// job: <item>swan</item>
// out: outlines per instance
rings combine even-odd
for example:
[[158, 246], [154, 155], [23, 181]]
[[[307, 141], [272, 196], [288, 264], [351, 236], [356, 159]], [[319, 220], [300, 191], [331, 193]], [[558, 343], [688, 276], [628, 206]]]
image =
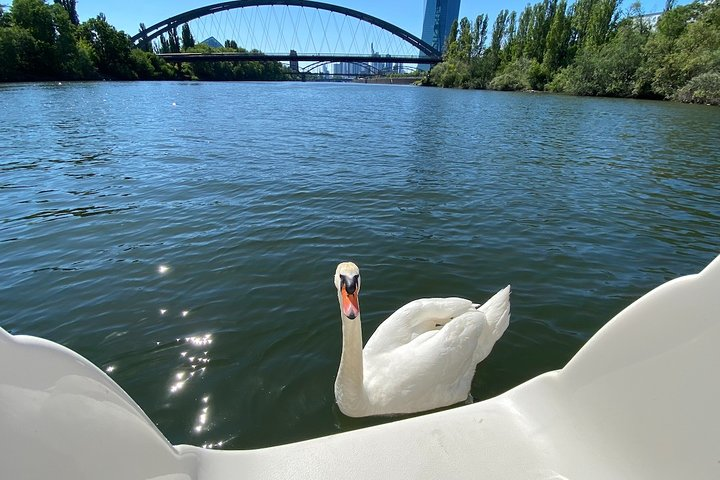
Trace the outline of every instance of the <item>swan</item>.
[[335, 398], [340, 411], [350, 417], [415, 413], [450, 405], [467, 400], [477, 364], [488, 356], [493, 346], [508, 327], [510, 312], [510, 285], [501, 290], [482, 306], [461, 298], [428, 298], [415, 300], [400, 308], [379, 326], [363, 349], [359, 301], [361, 281], [359, 268], [352, 261], [338, 264], [334, 278], [341, 313], [343, 342], [340, 363], [335, 384]]

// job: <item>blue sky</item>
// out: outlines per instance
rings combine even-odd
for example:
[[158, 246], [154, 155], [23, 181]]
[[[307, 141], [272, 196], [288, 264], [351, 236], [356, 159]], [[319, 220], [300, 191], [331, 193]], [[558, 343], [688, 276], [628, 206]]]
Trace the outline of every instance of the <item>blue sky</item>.
[[[216, 3], [220, 0], [78, 0], [77, 8], [81, 21], [94, 17], [101, 12], [105, 14], [109, 22], [120, 30], [124, 30], [131, 35], [137, 33], [139, 23], [143, 22], [148, 26], [176, 14], [195, 8]], [[323, 0], [327, 3], [332, 3], [367, 13], [394, 24], [418, 36], [421, 36], [424, 0]], [[487, 13], [492, 21], [500, 10], [505, 9], [521, 11], [527, 3], [535, 3], [536, 0], [502, 0], [461, 0], [460, 17], [466, 16], [471, 19], [482, 13]], [[643, 2], [643, 11], [648, 12], [662, 11], [665, 1], [647, 0]]]

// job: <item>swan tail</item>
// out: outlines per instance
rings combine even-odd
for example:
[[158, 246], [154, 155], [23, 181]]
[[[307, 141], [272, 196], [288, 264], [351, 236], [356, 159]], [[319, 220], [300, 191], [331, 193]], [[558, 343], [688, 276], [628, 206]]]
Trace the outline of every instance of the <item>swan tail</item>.
[[493, 342], [497, 341], [505, 331], [509, 324], [510, 314], [510, 301], [511, 285], [499, 291], [484, 304], [477, 309], [485, 314], [487, 323], [490, 328], [490, 332]]

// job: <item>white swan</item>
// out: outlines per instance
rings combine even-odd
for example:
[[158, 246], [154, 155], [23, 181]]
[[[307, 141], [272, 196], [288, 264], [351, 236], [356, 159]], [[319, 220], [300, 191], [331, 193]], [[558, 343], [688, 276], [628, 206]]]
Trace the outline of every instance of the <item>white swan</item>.
[[363, 350], [359, 303], [360, 271], [354, 263], [346, 262], [338, 265], [334, 279], [341, 311], [343, 339], [341, 359], [335, 385], [336, 402], [343, 414], [354, 417], [420, 412], [461, 402], [467, 400], [476, 365], [485, 358], [508, 326], [510, 285], [500, 291], [482, 306], [460, 298], [429, 298], [412, 301], [395, 312], [378, 327]]

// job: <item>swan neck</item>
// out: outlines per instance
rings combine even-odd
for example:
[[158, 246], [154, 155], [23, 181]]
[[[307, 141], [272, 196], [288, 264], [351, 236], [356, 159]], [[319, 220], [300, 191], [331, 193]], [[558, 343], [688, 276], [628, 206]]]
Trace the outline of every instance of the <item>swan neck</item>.
[[351, 320], [342, 315], [342, 323], [343, 341], [341, 359], [335, 386], [336, 398], [341, 411], [352, 416], [365, 407], [366, 397], [363, 384], [363, 365], [361, 320], [359, 316]]

